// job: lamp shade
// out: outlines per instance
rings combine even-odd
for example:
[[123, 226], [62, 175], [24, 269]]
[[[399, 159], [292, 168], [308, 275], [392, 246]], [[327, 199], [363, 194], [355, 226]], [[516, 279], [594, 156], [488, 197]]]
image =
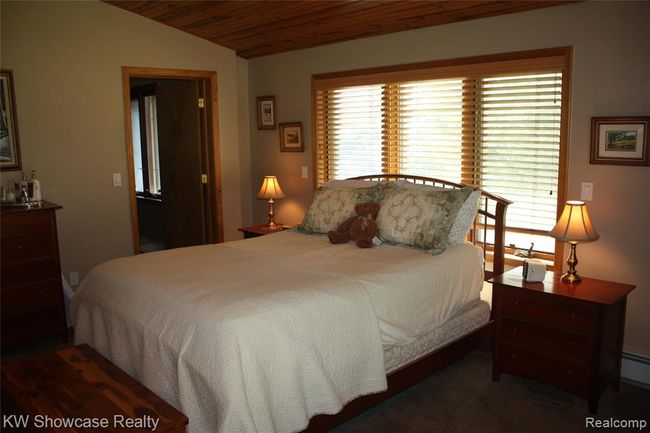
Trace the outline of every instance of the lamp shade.
[[581, 201], [567, 201], [563, 211], [555, 227], [550, 231], [549, 235], [561, 241], [576, 242], [585, 242], [597, 240], [599, 236], [591, 223], [585, 203]]
[[257, 198], [262, 199], [277, 199], [284, 198], [285, 195], [280, 187], [278, 180], [275, 176], [265, 176], [261, 187], [257, 195]]

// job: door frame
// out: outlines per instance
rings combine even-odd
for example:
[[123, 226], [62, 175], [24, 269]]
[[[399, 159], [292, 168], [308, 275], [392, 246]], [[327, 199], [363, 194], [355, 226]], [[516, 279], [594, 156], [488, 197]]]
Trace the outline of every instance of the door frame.
[[126, 142], [132, 230], [134, 254], [140, 254], [140, 245], [137, 200], [135, 189], [135, 172], [133, 151], [132, 130], [130, 79], [133, 78], [202, 80], [205, 85], [205, 130], [202, 134], [205, 138], [207, 150], [207, 202], [211, 216], [207, 222], [208, 242], [213, 243], [223, 242], [223, 209], [219, 134], [218, 109], [217, 71], [209, 71], [187, 70], [122, 66]]

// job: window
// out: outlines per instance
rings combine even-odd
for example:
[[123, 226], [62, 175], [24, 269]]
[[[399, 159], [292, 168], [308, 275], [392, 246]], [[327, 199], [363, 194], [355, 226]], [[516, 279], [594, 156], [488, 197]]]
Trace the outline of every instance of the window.
[[313, 82], [314, 114], [314, 135], [317, 184], [330, 180], [368, 174], [395, 173], [427, 176], [475, 185], [513, 201], [507, 212], [506, 243], [527, 250], [532, 242], [539, 257], [553, 259], [555, 240], [545, 235], [555, 224], [559, 204], [564, 202], [562, 159], [565, 155], [569, 49], [552, 50], [413, 65], [353, 73], [315, 75]]
[[141, 196], [158, 197], [162, 194], [161, 187], [157, 121], [155, 86], [142, 86], [131, 89], [131, 97], [132, 138], [135, 172], [136, 193]]

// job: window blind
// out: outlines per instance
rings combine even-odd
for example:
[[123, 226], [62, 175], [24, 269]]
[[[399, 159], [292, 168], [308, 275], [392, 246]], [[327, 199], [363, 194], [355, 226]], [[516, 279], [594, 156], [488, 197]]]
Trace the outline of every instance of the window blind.
[[368, 173], [380, 173], [382, 169], [382, 86], [371, 86], [358, 86], [319, 92], [316, 97], [316, 114], [315, 118], [316, 140], [318, 151], [317, 175], [321, 183], [330, 179], [342, 179]]
[[561, 107], [562, 95], [562, 74], [558, 72], [549, 74], [533, 74], [482, 78], [479, 85], [476, 130], [478, 157], [477, 166], [479, 172], [478, 182], [485, 190], [512, 200], [513, 204], [508, 209], [506, 225], [511, 228], [522, 228], [545, 231], [551, 230], [556, 221], [560, 151]]

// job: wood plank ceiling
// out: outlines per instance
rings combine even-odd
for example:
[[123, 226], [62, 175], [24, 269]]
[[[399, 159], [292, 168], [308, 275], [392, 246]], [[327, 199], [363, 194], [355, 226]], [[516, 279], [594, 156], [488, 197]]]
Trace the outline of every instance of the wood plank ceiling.
[[430, 0], [380, 0], [274, 1], [158, 1], [105, 0], [105, 2], [232, 49], [241, 57], [250, 58], [365, 37], [449, 23], [517, 12], [575, 2], [576, 0], [531, 0], [499, 1], [487, 0], [475, 1], [453, 0], [442, 1]]

